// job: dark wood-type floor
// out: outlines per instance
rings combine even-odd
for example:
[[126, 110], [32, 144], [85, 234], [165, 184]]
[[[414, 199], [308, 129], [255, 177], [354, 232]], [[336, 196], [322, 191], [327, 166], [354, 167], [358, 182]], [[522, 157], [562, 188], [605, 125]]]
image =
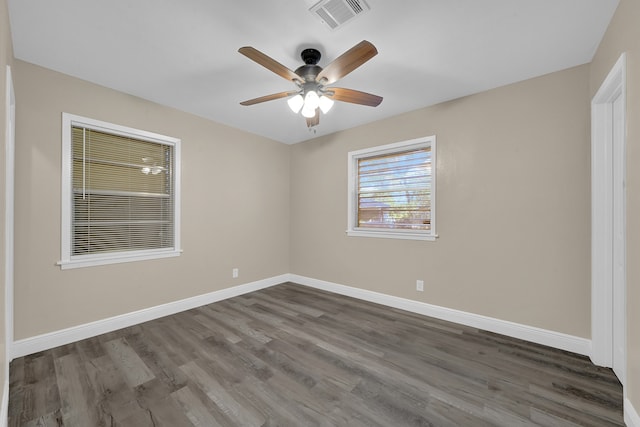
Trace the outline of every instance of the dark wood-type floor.
[[585, 357], [470, 328], [292, 284], [284, 284], [14, 360], [10, 369], [9, 426], [245, 426], [510, 426], [622, 426], [622, 388], [610, 370], [596, 367]]

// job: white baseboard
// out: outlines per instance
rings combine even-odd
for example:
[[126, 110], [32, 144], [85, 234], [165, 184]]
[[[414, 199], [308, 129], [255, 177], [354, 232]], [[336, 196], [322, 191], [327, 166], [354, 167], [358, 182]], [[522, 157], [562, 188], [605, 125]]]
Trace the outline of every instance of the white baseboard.
[[585, 355], [589, 355], [591, 346], [590, 340], [552, 331], [443, 307], [375, 292], [292, 274], [285, 274], [201, 295], [78, 326], [16, 341], [12, 345], [12, 358], [23, 356], [105, 333], [229, 298], [289, 281], [303, 285], [384, 305], [456, 323]]
[[461, 311], [389, 295], [310, 278], [302, 276], [291, 274], [289, 280], [295, 283], [380, 304], [468, 326], [524, 340], [588, 356], [591, 348], [591, 341], [588, 339], [489, 317]]
[[279, 284], [289, 280], [289, 275], [286, 274], [244, 284], [173, 302], [81, 325], [16, 341], [12, 345], [12, 358], [20, 357], [66, 344], [148, 321], [219, 301]]
[[629, 399], [625, 397], [624, 402], [624, 421], [627, 427], [640, 427], [640, 416]]

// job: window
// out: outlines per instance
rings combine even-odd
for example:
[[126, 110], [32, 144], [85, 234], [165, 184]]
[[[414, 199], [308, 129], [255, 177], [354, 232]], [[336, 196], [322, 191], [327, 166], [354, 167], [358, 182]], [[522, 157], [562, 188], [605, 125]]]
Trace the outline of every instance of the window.
[[348, 236], [395, 238], [421, 240], [434, 240], [437, 236], [435, 232], [435, 193], [436, 137], [432, 136], [352, 152], [348, 152], [349, 184], [348, 217]]
[[62, 259], [59, 263], [62, 269], [175, 256], [180, 254], [179, 223], [180, 153], [180, 140], [165, 136], [63, 113], [62, 215]]

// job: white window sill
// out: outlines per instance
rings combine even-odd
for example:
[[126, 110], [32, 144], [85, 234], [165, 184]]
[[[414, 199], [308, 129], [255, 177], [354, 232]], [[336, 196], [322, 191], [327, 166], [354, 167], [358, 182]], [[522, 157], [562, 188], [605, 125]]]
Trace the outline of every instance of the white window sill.
[[121, 253], [113, 255], [98, 255], [92, 256], [90, 255], [58, 261], [57, 264], [62, 270], [95, 266], [112, 264], [148, 260], [181, 256], [182, 250], [167, 250], [165, 251], [159, 251], [149, 252], [145, 251], [129, 253]]
[[421, 232], [397, 230], [383, 230], [377, 231], [359, 229], [355, 230], [346, 230], [347, 235], [351, 237], [361, 237], [384, 238], [411, 240], [436, 241], [438, 235]]

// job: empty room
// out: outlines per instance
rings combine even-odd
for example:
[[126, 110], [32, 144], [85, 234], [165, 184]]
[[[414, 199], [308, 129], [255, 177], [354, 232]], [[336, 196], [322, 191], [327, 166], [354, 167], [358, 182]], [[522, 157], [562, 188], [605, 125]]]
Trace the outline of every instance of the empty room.
[[0, 123], [4, 144], [0, 159], [0, 284], [0, 426], [547, 426], [640, 426], [640, 170], [640, 3], [636, 0], [404, 0], [142, 1], [0, 0]]

